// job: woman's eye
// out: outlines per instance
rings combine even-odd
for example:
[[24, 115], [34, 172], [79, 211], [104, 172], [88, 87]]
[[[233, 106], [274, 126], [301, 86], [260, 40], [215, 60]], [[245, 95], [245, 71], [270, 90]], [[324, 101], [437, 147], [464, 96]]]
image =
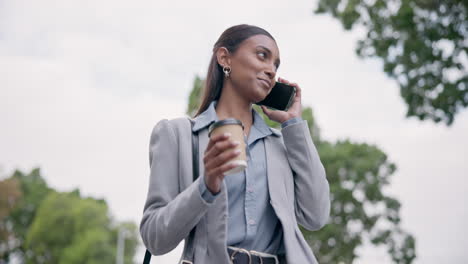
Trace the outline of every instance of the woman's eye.
[[266, 52], [260, 52], [257, 54], [264, 54], [265, 56], [263, 57], [266, 57]]

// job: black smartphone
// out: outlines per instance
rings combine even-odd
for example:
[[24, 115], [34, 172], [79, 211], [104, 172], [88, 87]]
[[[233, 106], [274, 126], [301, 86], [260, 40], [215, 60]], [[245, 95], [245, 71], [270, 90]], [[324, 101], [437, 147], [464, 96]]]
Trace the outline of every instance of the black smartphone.
[[287, 111], [292, 104], [294, 100], [296, 93], [296, 87], [279, 82], [276, 82], [275, 86], [272, 89], [265, 99], [255, 104], [259, 105], [263, 105], [276, 110]]

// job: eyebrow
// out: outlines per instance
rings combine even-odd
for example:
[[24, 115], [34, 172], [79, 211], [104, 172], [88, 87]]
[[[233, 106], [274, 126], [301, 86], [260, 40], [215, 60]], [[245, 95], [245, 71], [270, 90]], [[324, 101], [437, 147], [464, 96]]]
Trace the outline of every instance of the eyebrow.
[[[271, 50], [266, 47], [262, 45], [258, 45], [257, 48], [262, 48], [266, 50], [270, 55], [272, 54]], [[277, 66], [277, 68], [279, 67], [280, 63], [280, 59], [278, 58], [275, 62]]]

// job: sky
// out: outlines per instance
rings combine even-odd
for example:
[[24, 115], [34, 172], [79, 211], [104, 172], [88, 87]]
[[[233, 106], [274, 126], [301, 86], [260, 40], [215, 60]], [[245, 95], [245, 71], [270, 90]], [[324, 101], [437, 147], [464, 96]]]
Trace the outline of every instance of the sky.
[[[222, 32], [230, 26], [245, 23], [259, 26], [270, 32], [276, 40], [280, 51], [281, 64], [277, 76], [299, 84], [303, 92], [302, 105], [312, 107], [323, 138], [332, 142], [345, 139], [358, 143], [374, 144], [384, 151], [398, 167], [391, 179], [391, 185], [383, 191], [401, 201], [401, 226], [416, 237], [417, 263], [468, 263], [468, 211], [466, 205], [468, 201], [468, 110], [460, 111], [452, 127], [405, 117], [406, 107], [399, 95], [399, 89], [394, 81], [386, 77], [378, 60], [357, 58], [354, 51], [360, 32], [345, 32], [337, 21], [327, 16], [313, 15], [316, 1], [229, 1], [130, 1], [114, 0], [52, 1], [0, 0], [0, 177], [6, 177], [16, 169], [27, 171], [40, 166], [42, 175], [51, 186], [61, 191], [68, 191], [79, 188], [84, 195], [106, 199], [115, 218], [119, 220], [130, 220], [139, 224], [146, 196], [149, 173], [148, 146], [151, 129], [160, 119], [184, 116], [192, 84], [196, 75], [205, 76], [214, 43]], [[391, 263], [384, 249], [367, 245], [359, 249], [360, 258], [354, 263]], [[176, 263], [182, 250], [182, 244], [172, 252], [156, 258], [155, 263]], [[143, 252], [141, 248], [136, 258], [141, 261]]]

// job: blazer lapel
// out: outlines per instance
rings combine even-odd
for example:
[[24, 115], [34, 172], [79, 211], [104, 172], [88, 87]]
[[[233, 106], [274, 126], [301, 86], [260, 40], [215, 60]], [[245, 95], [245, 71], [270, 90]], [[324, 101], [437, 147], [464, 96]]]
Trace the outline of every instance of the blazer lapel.
[[280, 142], [275, 142], [276, 140], [280, 141], [281, 139], [273, 136], [269, 136], [265, 138], [265, 146], [267, 167], [267, 171], [268, 185], [270, 197], [270, 201], [278, 217], [281, 221], [283, 218], [283, 213], [286, 213], [284, 206], [286, 204], [287, 198], [285, 191], [285, 181], [284, 177], [288, 174], [286, 170], [289, 170], [288, 162], [285, 158], [286, 156], [285, 150]]

